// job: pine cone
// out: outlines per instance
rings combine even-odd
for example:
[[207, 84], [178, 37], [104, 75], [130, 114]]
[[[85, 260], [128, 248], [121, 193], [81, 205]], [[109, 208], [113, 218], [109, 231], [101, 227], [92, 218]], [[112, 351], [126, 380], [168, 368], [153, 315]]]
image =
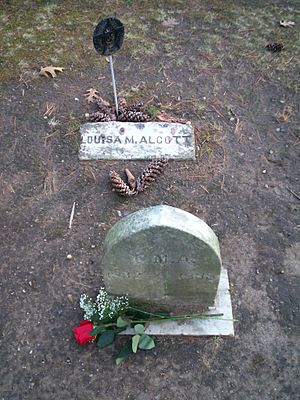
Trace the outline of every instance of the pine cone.
[[89, 121], [92, 122], [107, 122], [116, 120], [116, 118], [114, 114], [100, 111], [97, 111], [89, 115]]
[[119, 98], [118, 99], [118, 103], [120, 112], [121, 112], [126, 109], [127, 106], [127, 102], [125, 98], [123, 97]]
[[123, 196], [132, 196], [136, 194], [138, 192], [134, 189], [131, 189], [123, 180], [119, 175], [119, 174], [114, 171], [111, 171], [110, 174], [110, 179], [112, 184], [113, 190], [114, 191]]
[[127, 110], [127, 109], [120, 113], [119, 117], [118, 115], [118, 119], [119, 121], [130, 122], [145, 122], [149, 120], [150, 118], [151, 117], [147, 114], [143, 112], [139, 111], [135, 111]]
[[112, 110], [104, 105], [100, 103], [97, 103], [97, 112], [100, 112], [108, 114], [113, 114]]
[[143, 111], [143, 106], [145, 105], [141, 102], [139, 103], [133, 104], [133, 105], [126, 108], [126, 111], [130, 111], [139, 112]]
[[266, 48], [267, 50], [275, 53], [275, 52], [279, 52], [282, 51], [283, 47], [284, 47], [282, 43], [280, 43], [274, 42], [276, 43], [271, 43], [266, 46]]
[[138, 178], [137, 181], [137, 192], [141, 192], [148, 188], [156, 179], [163, 171], [168, 162], [167, 163], [167, 159], [163, 158], [161, 159], [155, 160], [151, 162]]
[[95, 102], [100, 109], [104, 108], [109, 111], [111, 106], [109, 102], [100, 97], [96, 97], [95, 100]]

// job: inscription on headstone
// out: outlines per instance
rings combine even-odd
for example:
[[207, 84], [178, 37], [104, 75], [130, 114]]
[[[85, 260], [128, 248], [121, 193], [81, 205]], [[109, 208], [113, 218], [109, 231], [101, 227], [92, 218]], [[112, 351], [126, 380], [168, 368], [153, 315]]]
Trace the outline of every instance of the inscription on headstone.
[[120, 122], [113, 121], [111, 122], [89, 123], [82, 125], [80, 129], [81, 137], [81, 143], [79, 157], [81, 160], [120, 159], [152, 159], [162, 157], [166, 157], [170, 159], [195, 159], [195, 151], [193, 129], [191, 125], [175, 123], [152, 122], [142, 123]]
[[200, 306], [213, 306], [219, 281], [221, 266], [221, 260], [218, 239], [209, 226], [203, 221], [193, 215], [182, 210], [165, 205], [161, 205], [141, 210], [122, 219], [111, 228], [105, 240], [102, 267], [105, 285], [111, 294], [128, 294], [130, 298], [138, 302], [151, 304], [155, 306], [167, 306], [170, 310], [181, 309], [193, 309]]

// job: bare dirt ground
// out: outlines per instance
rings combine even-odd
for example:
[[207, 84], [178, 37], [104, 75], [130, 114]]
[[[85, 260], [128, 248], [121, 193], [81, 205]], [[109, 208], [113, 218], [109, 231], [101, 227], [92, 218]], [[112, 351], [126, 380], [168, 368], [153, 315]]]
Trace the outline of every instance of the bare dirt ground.
[[[1, 371], [0, 400], [53, 399], [141, 399], [145, 400], [250, 399], [299, 400], [300, 296], [300, 213], [299, 48], [299, 1], [163, 1], [60, 2], [30, 1], [1, 1], [1, 32], [4, 49], [1, 56], [1, 150], [0, 155], [1, 231]], [[79, 294], [85, 292], [93, 296], [102, 283], [100, 263], [103, 241], [108, 229], [124, 215], [157, 204], [168, 204], [188, 211], [203, 219], [214, 229], [220, 240], [224, 266], [229, 270], [236, 331], [235, 338], [212, 338], [192, 339], [158, 338], [155, 350], [129, 358], [121, 367], [116, 367], [114, 360], [124, 339], [118, 340], [113, 349], [98, 350], [94, 343], [81, 348], [72, 338], [72, 329], [83, 317], [78, 305]], [[114, 13], [126, 24], [126, 39], [115, 65], [120, 90], [129, 101], [150, 100], [158, 109], [190, 120], [197, 129], [197, 162], [170, 162], [165, 174], [145, 193], [130, 199], [121, 198], [111, 191], [108, 174], [111, 168], [121, 171], [127, 165], [135, 172], [146, 166], [147, 162], [98, 162], [82, 163], [78, 162], [79, 126], [93, 106], [87, 106], [83, 96], [86, 89], [94, 86], [104, 98], [111, 99], [108, 65], [94, 53], [91, 40], [92, 30], [99, 18]], [[56, 79], [38, 77], [39, 67], [50, 64], [66, 68]], [[277, 54], [266, 52], [265, 45], [275, 41], [284, 43], [284, 50]], [[72, 230], [67, 229], [73, 201], [76, 207]], [[281, 18], [297, 23], [293, 28], [279, 27]]]

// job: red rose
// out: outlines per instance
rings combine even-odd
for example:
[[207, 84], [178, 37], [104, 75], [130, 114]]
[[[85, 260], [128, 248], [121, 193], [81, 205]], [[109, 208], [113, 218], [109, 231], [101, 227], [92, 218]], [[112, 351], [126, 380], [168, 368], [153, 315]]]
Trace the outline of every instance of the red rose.
[[88, 333], [91, 332], [93, 329], [93, 323], [87, 320], [84, 320], [80, 322], [80, 326], [75, 326], [74, 329], [74, 336], [76, 341], [81, 345], [82, 345], [93, 340], [96, 336], [92, 336]]

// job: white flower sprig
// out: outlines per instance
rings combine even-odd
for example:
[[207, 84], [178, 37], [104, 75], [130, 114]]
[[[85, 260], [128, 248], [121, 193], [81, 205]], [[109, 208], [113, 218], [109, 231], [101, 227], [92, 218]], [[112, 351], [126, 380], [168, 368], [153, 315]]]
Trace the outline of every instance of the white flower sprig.
[[82, 294], [80, 298], [80, 307], [85, 311], [84, 318], [94, 322], [105, 321], [110, 320], [117, 316], [123, 311], [127, 310], [129, 307], [129, 301], [127, 296], [113, 296], [109, 295], [104, 287], [100, 288], [100, 289], [95, 302], [89, 297], [85, 294]]

